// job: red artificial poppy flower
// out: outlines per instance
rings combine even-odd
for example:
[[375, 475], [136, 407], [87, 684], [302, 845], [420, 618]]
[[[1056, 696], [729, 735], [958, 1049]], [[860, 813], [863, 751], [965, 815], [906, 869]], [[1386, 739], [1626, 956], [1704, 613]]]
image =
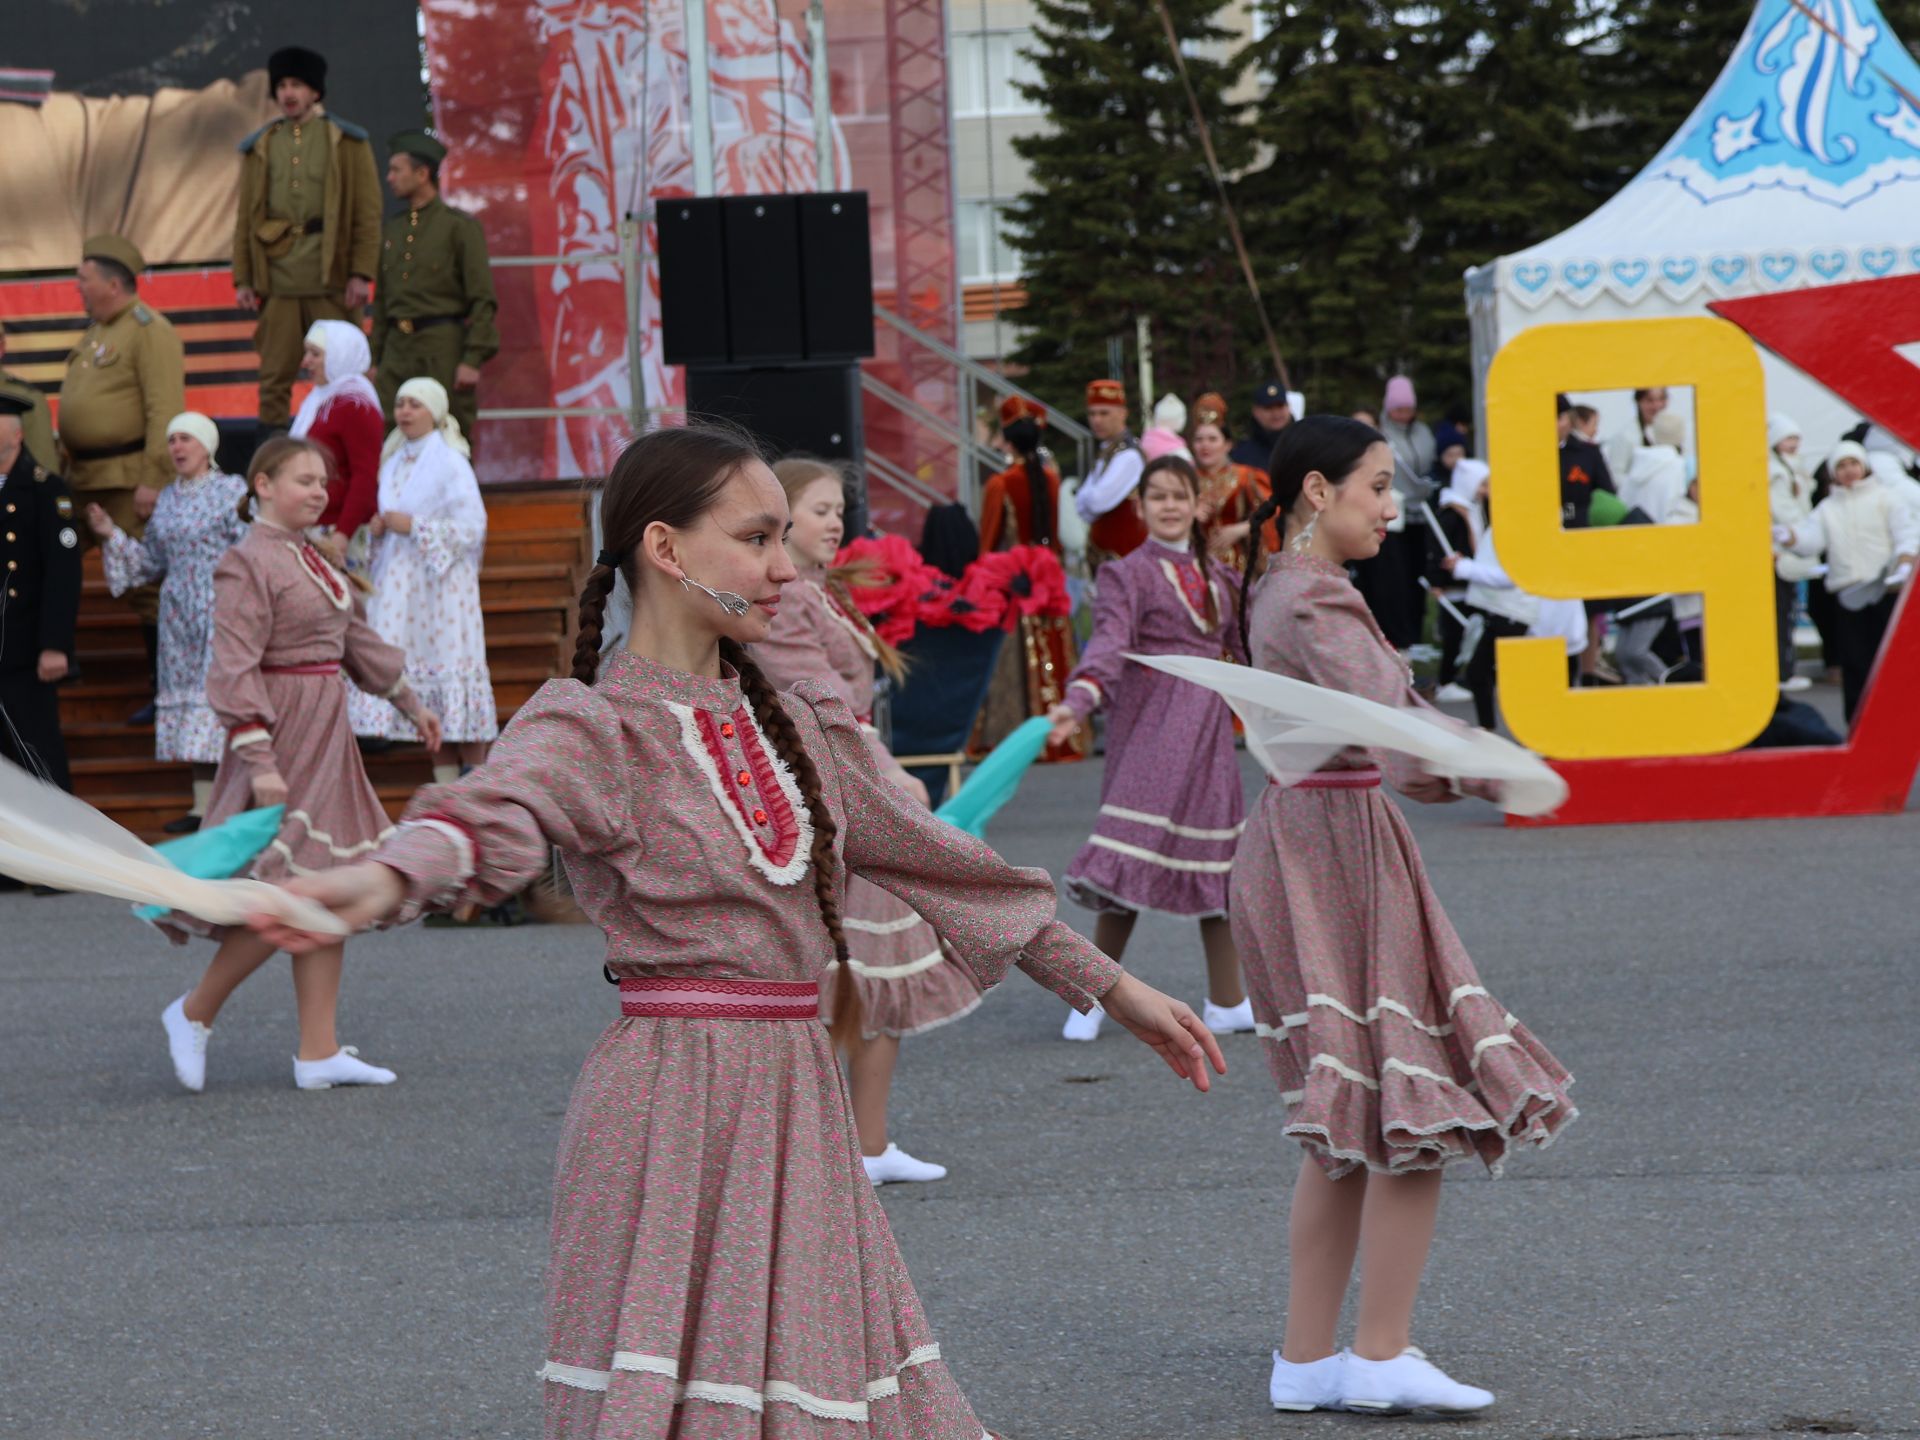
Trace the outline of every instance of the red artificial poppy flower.
[[922, 623], [935, 627], [957, 625], [974, 633], [980, 633], [1009, 623], [1005, 592], [983, 579], [971, 566], [959, 583], [943, 575], [922, 599], [920, 611]]
[[978, 583], [998, 590], [1005, 597], [1008, 613], [1005, 623], [1010, 627], [1017, 617], [1069, 615], [1071, 604], [1061, 563], [1047, 546], [1021, 546], [981, 557], [968, 571], [962, 586], [979, 577]]

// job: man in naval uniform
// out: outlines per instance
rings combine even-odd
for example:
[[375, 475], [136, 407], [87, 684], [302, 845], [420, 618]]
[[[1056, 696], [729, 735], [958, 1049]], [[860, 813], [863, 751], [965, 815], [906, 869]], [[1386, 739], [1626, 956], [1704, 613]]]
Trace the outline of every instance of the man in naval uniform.
[[51, 422], [50, 408], [44, 394], [33, 384], [7, 371], [4, 367], [7, 345], [7, 334], [4, 326], [0, 324], [0, 396], [10, 396], [24, 401], [30, 406], [23, 418], [25, 444], [38, 462], [51, 468], [57, 466], [57, 454]]
[[270, 88], [281, 115], [241, 142], [243, 158], [233, 248], [233, 278], [239, 307], [260, 313], [254, 341], [260, 356], [259, 421], [265, 430], [285, 429], [290, 421], [290, 395], [303, 358], [304, 338], [313, 321], [329, 319], [358, 323], [370, 295], [378, 254], [381, 205], [378, 178], [366, 131], [324, 111], [327, 62], [314, 51], [294, 47], [276, 51], [268, 60]]
[[80, 543], [73, 502], [65, 483], [34, 457], [24, 444], [23, 419], [32, 407], [15, 395], [0, 395], [0, 756], [67, 790], [70, 786], [55, 686], [72, 672], [76, 621], [81, 589]]
[[1096, 379], [1086, 389], [1087, 424], [1099, 446], [1094, 465], [1075, 491], [1074, 502], [1079, 515], [1089, 526], [1089, 565], [1096, 568], [1106, 560], [1127, 555], [1146, 539], [1146, 528], [1132, 500], [1144, 467], [1144, 457], [1136, 440], [1127, 428], [1128, 410], [1124, 386], [1118, 380]]
[[[112, 235], [96, 235], [86, 241], [75, 281], [90, 325], [69, 357], [60, 393], [59, 420], [60, 467], [73, 491], [106, 511], [120, 529], [139, 539], [160, 493], [175, 477], [166, 441], [168, 421], [185, 409], [183, 345], [171, 322], [136, 296], [137, 278], [144, 268], [143, 256], [127, 239]], [[124, 600], [140, 619], [151, 671], [157, 662], [159, 586], [150, 584], [127, 591]], [[80, 526], [82, 546], [96, 543], [89, 528]], [[152, 717], [143, 709], [129, 723], [144, 723]]]
[[370, 344], [376, 370], [375, 383], [383, 409], [390, 418], [397, 389], [407, 380], [424, 376], [438, 381], [448, 393], [451, 413], [471, 443], [477, 411], [476, 389], [482, 364], [497, 352], [496, 302], [484, 235], [477, 219], [439, 198], [438, 178], [446, 147], [423, 131], [405, 131], [391, 137], [387, 182], [389, 191], [408, 208], [387, 221], [382, 238]]

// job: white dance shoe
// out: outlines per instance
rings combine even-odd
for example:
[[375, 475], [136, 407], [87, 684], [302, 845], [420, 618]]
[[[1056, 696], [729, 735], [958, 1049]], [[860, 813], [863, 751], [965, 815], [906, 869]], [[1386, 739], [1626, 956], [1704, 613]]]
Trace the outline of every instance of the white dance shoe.
[[1070, 1011], [1061, 1031], [1061, 1039], [1088, 1042], [1097, 1039], [1104, 1019], [1104, 1011], [1096, 1005], [1086, 1012]]
[[1345, 1351], [1312, 1362], [1296, 1363], [1286, 1361], [1276, 1349], [1273, 1353], [1273, 1366], [1269, 1387], [1270, 1402], [1275, 1410], [1294, 1412], [1344, 1409], [1343, 1388]]
[[869, 1181], [876, 1186], [889, 1183], [938, 1181], [947, 1177], [947, 1167], [918, 1159], [900, 1149], [896, 1144], [890, 1143], [879, 1156], [862, 1156], [863, 1162]]
[[1439, 687], [1435, 694], [1435, 700], [1440, 703], [1471, 703], [1473, 699], [1472, 692], [1455, 681]]
[[184, 1088], [193, 1093], [203, 1092], [205, 1082], [206, 1052], [211, 1033], [210, 1027], [191, 1020], [184, 1015], [184, 995], [170, 1004], [163, 1012], [161, 1018], [167, 1037], [170, 1056], [177, 1078]]
[[1344, 1351], [1342, 1400], [1348, 1411], [1386, 1413], [1426, 1410], [1447, 1414], [1465, 1414], [1483, 1411], [1495, 1404], [1495, 1396], [1487, 1390], [1457, 1382], [1430, 1361], [1418, 1347], [1411, 1347], [1389, 1361], [1368, 1360]]
[[355, 1047], [344, 1047], [333, 1056], [317, 1061], [294, 1060], [294, 1078], [297, 1087], [304, 1090], [315, 1090], [347, 1085], [384, 1085], [393, 1083], [398, 1077], [394, 1071], [360, 1061]]
[[1203, 1023], [1208, 1030], [1216, 1034], [1251, 1033], [1257, 1028], [1249, 996], [1245, 997], [1239, 1004], [1229, 1007], [1218, 1006], [1209, 999], [1204, 1002], [1202, 1015]]

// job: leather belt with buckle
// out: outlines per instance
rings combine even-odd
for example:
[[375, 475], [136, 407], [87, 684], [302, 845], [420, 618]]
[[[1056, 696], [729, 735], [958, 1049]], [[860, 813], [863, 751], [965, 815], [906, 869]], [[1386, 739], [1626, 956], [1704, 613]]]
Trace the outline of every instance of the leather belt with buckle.
[[395, 320], [394, 324], [401, 333], [410, 335], [420, 330], [437, 326], [464, 323], [465, 319], [463, 315], [410, 317]]

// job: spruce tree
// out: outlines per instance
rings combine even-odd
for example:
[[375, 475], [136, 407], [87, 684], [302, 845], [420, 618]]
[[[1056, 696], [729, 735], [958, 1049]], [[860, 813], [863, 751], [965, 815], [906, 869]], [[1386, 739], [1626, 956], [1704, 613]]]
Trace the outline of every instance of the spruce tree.
[[1449, 58], [1445, 69], [1422, 93], [1415, 250], [1420, 272], [1409, 360], [1430, 413], [1471, 400], [1470, 348], [1463, 290], [1464, 271], [1548, 238], [1582, 219], [1606, 199], [1611, 189], [1605, 164], [1583, 129], [1594, 89], [1594, 59], [1582, 43], [1593, 33], [1586, 0], [1451, 0], [1434, 27], [1428, 46]]
[[1421, 265], [1418, 242], [1422, 94], [1439, 81], [1440, 57], [1390, 0], [1296, 0], [1266, 7], [1267, 33], [1246, 52], [1265, 97], [1255, 106], [1251, 129], [1266, 163], [1242, 178], [1235, 190], [1261, 284], [1296, 389], [1304, 389], [1310, 411], [1346, 411], [1361, 405], [1378, 408], [1384, 378], [1401, 365], [1410, 348]]
[[[1108, 374], [1108, 341], [1121, 336], [1132, 355], [1136, 315], [1151, 321], [1156, 389], [1190, 397], [1203, 387], [1235, 384], [1247, 297], [1184, 91], [1173, 66], [1157, 8], [1147, 0], [1034, 0], [1038, 20], [1032, 52], [1038, 79], [1023, 93], [1045, 106], [1050, 128], [1012, 143], [1032, 171], [1026, 194], [1009, 208], [1008, 233], [1021, 255], [1027, 306], [1018, 313], [1023, 342], [1008, 359], [1025, 372], [1021, 382], [1051, 403], [1077, 412], [1088, 380]], [[1251, 149], [1244, 127], [1225, 97], [1238, 75], [1237, 61], [1225, 55], [1230, 34], [1214, 21], [1222, 0], [1167, 0], [1191, 80], [1212, 132], [1220, 164], [1230, 172], [1244, 165]], [[1134, 428], [1141, 429], [1154, 397], [1135, 397]]]

